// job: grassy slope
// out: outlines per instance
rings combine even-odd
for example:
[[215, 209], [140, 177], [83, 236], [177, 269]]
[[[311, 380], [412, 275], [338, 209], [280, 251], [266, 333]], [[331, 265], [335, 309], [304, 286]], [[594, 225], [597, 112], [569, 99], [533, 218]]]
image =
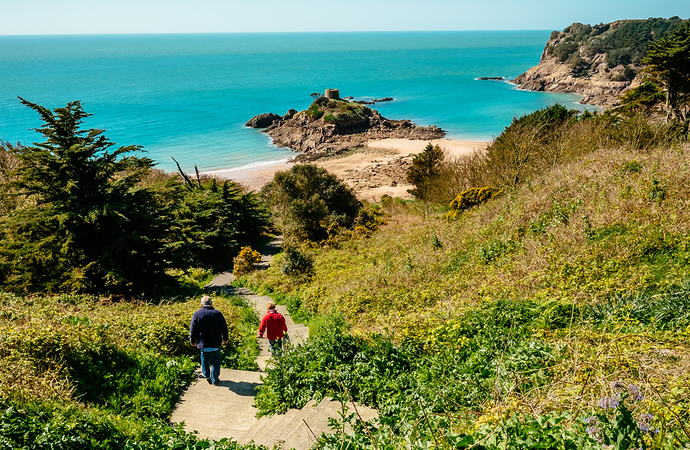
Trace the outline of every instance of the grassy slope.
[[[126, 440], [132, 448], [198, 448], [205, 448], [209, 445], [164, 424], [182, 387], [190, 381], [198, 358], [198, 351], [188, 343], [189, 321], [198, 304], [198, 299], [159, 304], [129, 303], [111, 303], [87, 296], [70, 296], [22, 298], [0, 293], [0, 370], [4, 374], [0, 379], [0, 405], [5, 412], [1, 419], [0, 441], [19, 449], [23, 443], [31, 448], [42, 448], [37, 442], [43, 442], [47, 448], [122, 448]], [[231, 344], [224, 350], [226, 366], [245, 368], [254, 363], [256, 318], [250, 309], [243, 307], [241, 300], [216, 297], [213, 304], [224, 313], [230, 328]], [[234, 443], [217, 448], [236, 448]]]
[[[317, 250], [316, 278], [298, 291], [310, 309], [324, 313], [334, 307], [347, 315], [361, 331], [382, 331], [384, 324], [394, 323], [393, 330], [399, 332], [411, 313], [424, 317], [452, 315], [453, 311], [474, 305], [483, 300], [501, 297], [510, 299], [529, 298], [590, 303], [615, 293], [634, 292], [659, 292], [679, 285], [690, 273], [687, 263], [690, 256], [690, 217], [686, 201], [690, 196], [690, 168], [685, 154], [679, 150], [636, 153], [610, 150], [597, 152], [581, 160], [564, 165], [511, 195], [465, 213], [456, 223], [448, 223], [438, 216], [428, 218], [399, 211], [384, 228], [370, 238], [343, 243], [341, 249]], [[266, 273], [257, 275], [275, 287], [285, 283], [276, 267]], [[433, 248], [434, 236], [438, 237], [442, 248]]]
[[[344, 242], [340, 249], [316, 249], [316, 275], [310, 283], [294, 286], [279, 273], [279, 265], [255, 276], [253, 282], [289, 293], [314, 313], [338, 311], [346, 316], [356, 334], [382, 333], [399, 341], [407, 337], [422, 341], [470, 312], [498, 299], [528, 303], [539, 317], [530, 327], [532, 337], [558, 347], [560, 355], [547, 385], [526, 395], [510, 392], [494, 404], [484, 405], [483, 421], [508, 408], [531, 413], [554, 409], [584, 412], [608, 391], [610, 382], [621, 379], [642, 385], [650, 395], [651, 409], [672, 421], [678, 411], [687, 418], [690, 364], [688, 293], [690, 249], [690, 168], [685, 147], [644, 152], [604, 149], [559, 166], [510, 194], [463, 214], [457, 222], [449, 223], [438, 216], [424, 217], [394, 204], [387, 208], [393, 214], [388, 224], [369, 238]], [[677, 321], [641, 319], [643, 311], [668, 311]], [[677, 292], [683, 292], [679, 306], [671, 302]]]

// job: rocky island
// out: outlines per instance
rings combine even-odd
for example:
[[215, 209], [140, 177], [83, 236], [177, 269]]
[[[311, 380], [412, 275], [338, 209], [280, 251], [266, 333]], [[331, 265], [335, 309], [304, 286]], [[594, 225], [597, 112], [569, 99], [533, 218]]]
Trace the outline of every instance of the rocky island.
[[528, 90], [579, 94], [583, 95], [582, 103], [611, 108], [620, 105], [618, 97], [628, 91], [642, 84], [644, 76], [642, 60], [646, 53], [650, 42], [659, 39], [677, 29], [684, 21], [678, 17], [668, 19], [656, 18], [644, 20], [622, 20], [606, 24], [590, 25], [575, 23], [561, 31], [553, 31], [543, 51], [539, 64], [511, 81], [520, 88]]
[[[282, 116], [271, 113], [262, 114], [254, 117], [245, 124], [253, 128], [265, 128], [264, 132], [271, 136], [275, 145], [288, 148], [299, 153], [294, 160], [298, 162], [310, 162], [329, 156], [339, 155], [350, 149], [363, 146], [370, 140], [392, 139], [405, 139], [429, 141], [442, 138], [445, 134], [443, 130], [435, 126], [420, 127], [408, 120], [391, 120], [384, 117], [377, 111], [369, 108], [359, 102], [341, 99], [337, 89], [327, 89], [324, 95], [314, 100], [308, 109], [298, 112], [292, 109]], [[386, 98], [378, 101], [390, 101]]]

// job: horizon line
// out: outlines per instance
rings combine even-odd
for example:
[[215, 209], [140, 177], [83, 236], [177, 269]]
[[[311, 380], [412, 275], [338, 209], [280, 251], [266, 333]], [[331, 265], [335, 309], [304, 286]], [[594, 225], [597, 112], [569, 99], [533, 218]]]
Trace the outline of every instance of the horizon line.
[[[572, 22], [564, 27], [548, 28], [506, 28], [502, 29], [494, 28], [472, 29], [410, 29], [388, 30], [274, 30], [268, 31], [264, 30], [242, 31], [124, 31], [102, 32], [56, 32], [36, 33], [32, 32], [28, 33], [6, 33], [0, 32], [0, 36], [10, 37], [49, 36], [115, 36], [138, 35], [200, 35], [223, 34], [306, 34], [327, 33], [331, 34], [342, 33], [400, 33], [465, 32], [535, 31], [559, 31], [577, 22]], [[663, 19], [668, 19], [677, 17], [684, 21], [690, 21], [690, 18], [684, 18], [678, 15], [667, 18], [663, 17], [635, 18], [628, 18], [618, 19], [607, 23], [627, 21], [643, 21], [656, 18]]]
[[318, 33], [323, 34], [352, 33], [432, 33], [436, 32], [440, 33], [455, 32], [490, 32], [513, 31], [553, 31], [553, 29], [464, 29], [432, 30], [339, 30], [335, 31], [331, 30], [287, 31], [191, 31], [169, 32], [119, 32], [97, 33], [34, 33], [12, 34], [5, 34], [0, 32], [0, 37], [10, 37], [51, 36], [115, 36], [138, 35], [206, 35], [229, 34], [314, 34]]

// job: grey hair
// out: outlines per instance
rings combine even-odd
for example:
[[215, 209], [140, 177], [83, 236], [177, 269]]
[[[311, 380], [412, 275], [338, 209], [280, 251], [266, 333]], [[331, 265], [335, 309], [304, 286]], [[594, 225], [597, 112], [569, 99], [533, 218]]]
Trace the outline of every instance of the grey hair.
[[211, 297], [207, 296], [203, 296], [201, 299], [201, 305], [204, 306], [212, 306], [212, 302]]

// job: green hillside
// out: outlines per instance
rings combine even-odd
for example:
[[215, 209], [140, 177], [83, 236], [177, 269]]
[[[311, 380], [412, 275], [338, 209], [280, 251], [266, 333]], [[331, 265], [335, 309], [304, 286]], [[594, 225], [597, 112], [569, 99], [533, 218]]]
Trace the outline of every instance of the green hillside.
[[[281, 254], [272, 268], [245, 281], [283, 300], [299, 315], [311, 319], [314, 337], [311, 344], [288, 355], [270, 374], [256, 401], [265, 413], [301, 406], [314, 396], [347, 394], [381, 410], [381, 427], [352, 439], [361, 448], [403, 448], [408, 441], [418, 448], [601, 448], [620, 435], [629, 446], [603, 448], [676, 448], [690, 442], [686, 423], [690, 422], [690, 228], [687, 200], [690, 196], [689, 147], [674, 137], [674, 130], [638, 116], [613, 120], [609, 115], [578, 118], [556, 107], [518, 119], [491, 145], [486, 162], [464, 161], [467, 183], [479, 180], [504, 189], [503, 195], [452, 216], [428, 203], [385, 199], [370, 209], [384, 215], [386, 223], [373, 233], [363, 230], [318, 246], [306, 244], [301, 248], [313, 257], [312, 277], [288, 277], [281, 269]], [[655, 433], [641, 432], [645, 413], [652, 413]], [[599, 432], [587, 431], [583, 419], [596, 416]], [[596, 405], [603, 399], [618, 399], [622, 403], [607, 410]], [[322, 448], [340, 448], [331, 443]]]
[[[586, 76], [594, 58], [602, 54], [609, 69], [621, 65], [639, 67], [643, 65], [641, 61], [646, 54], [650, 43], [660, 39], [678, 29], [684, 22], [680, 17], [673, 17], [668, 19], [658, 18], [652, 18], [645, 20], [624, 20], [606, 24], [592, 25], [575, 23], [567, 27], [561, 32], [556, 31], [552, 32], [550, 40], [545, 49], [545, 54], [554, 57], [561, 62], [568, 62], [575, 69], [574, 74], [581, 76]], [[632, 73], [631, 78], [636, 74]]]

